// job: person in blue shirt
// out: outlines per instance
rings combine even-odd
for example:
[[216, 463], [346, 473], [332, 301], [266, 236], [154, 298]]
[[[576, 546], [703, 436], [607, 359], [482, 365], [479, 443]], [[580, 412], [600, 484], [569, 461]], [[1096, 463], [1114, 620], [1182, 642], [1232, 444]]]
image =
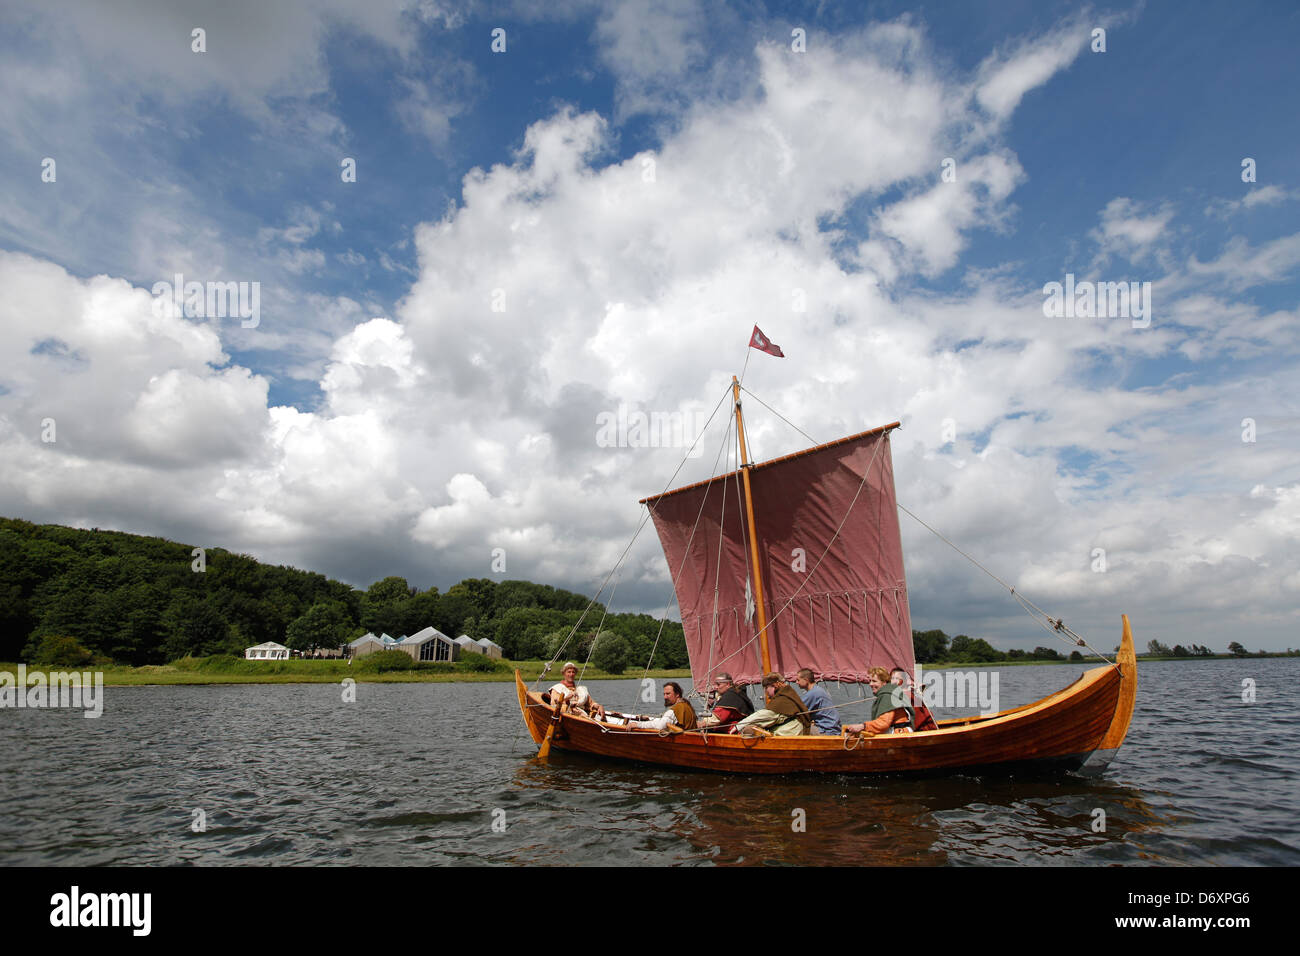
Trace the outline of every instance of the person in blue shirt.
[[798, 671], [796, 678], [804, 704], [812, 714], [813, 720], [818, 733], [825, 735], [839, 735], [841, 731], [841, 721], [830, 697], [824, 687], [816, 683], [813, 671], [807, 667]]

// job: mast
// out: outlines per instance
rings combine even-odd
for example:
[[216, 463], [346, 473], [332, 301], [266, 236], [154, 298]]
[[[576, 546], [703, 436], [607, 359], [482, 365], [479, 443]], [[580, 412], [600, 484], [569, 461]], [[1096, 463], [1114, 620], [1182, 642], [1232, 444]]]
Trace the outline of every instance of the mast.
[[767, 636], [767, 618], [765, 605], [762, 572], [760, 564], [750, 480], [751, 465], [748, 458], [739, 391], [739, 380], [734, 375], [732, 384], [741, 459], [741, 469], [748, 527], [748, 541], [753, 573], [762, 670], [765, 675], [771, 670]]

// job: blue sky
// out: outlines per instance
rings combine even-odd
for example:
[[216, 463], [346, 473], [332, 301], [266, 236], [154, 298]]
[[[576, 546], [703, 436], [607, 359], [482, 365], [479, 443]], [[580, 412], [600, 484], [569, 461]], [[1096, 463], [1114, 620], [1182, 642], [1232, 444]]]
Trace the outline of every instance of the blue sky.
[[[1222, 644], [1236, 607], [1264, 646], [1293, 646], [1300, 592], [1297, 359], [1297, 10], [1277, 4], [729, 4], [669, 0], [548, 5], [342, 2], [50, 4], [12, 0], [0, 36], [7, 100], [0, 108], [0, 251], [10, 295], [0, 378], [0, 512], [29, 519], [110, 527], [230, 547], [366, 584], [393, 572], [425, 587], [484, 573], [492, 546], [514, 554], [509, 573], [590, 592], [636, 522], [635, 502], [676, 467], [672, 450], [594, 448], [594, 416], [623, 404], [669, 412], [711, 407], [756, 320], [790, 358], [752, 357], [747, 385], [820, 438], [902, 418], [894, 452], [900, 497], [1052, 603], [1103, 631], [1122, 609], [1160, 623], [1156, 638]], [[952, 561], [905, 528], [914, 621], [1013, 645], [1041, 642]], [[259, 281], [262, 299], [257, 327], [211, 317], [142, 318], [153, 284], [180, 272], [193, 281]], [[1133, 330], [1125, 317], [1045, 318], [1042, 287], [1070, 273], [1080, 280], [1152, 283], [1152, 326]], [[662, 607], [665, 573], [653, 542], [639, 542], [627, 594], [634, 607]], [[792, 451], [798, 436], [754, 425], [761, 457]], [[54, 416], [64, 437], [51, 448], [32, 424]], [[1095, 546], [1114, 556], [1103, 576], [1089, 570]], [[806, 313], [782, 307], [796, 288], [809, 299]], [[357, 160], [356, 183], [339, 178], [344, 157]], [[206, 52], [191, 51], [192, 28], [206, 29]], [[57, 181], [40, 181], [44, 158], [57, 161]], [[1256, 161], [1256, 182], [1241, 181], [1243, 158]], [[939, 179], [946, 157], [955, 159], [956, 183]]]

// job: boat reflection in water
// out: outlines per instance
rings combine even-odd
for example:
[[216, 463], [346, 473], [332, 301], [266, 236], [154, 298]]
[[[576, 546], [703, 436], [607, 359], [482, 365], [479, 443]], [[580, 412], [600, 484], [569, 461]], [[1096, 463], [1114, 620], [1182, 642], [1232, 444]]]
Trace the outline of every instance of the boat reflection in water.
[[1057, 774], [972, 776], [954, 775], [925, 779], [847, 775], [781, 776], [699, 774], [613, 763], [586, 754], [556, 750], [546, 761], [533, 759], [515, 773], [515, 785], [521, 789], [563, 792], [565, 806], [582, 809], [588, 852], [607, 844], [609, 863], [633, 862], [619, 853], [659, 849], [661, 863], [772, 864], [806, 866], [1039, 864], [1057, 862], [1065, 865], [1151, 862], [1137, 838], [1163, 829], [1168, 824], [1135, 789], [1104, 780]]

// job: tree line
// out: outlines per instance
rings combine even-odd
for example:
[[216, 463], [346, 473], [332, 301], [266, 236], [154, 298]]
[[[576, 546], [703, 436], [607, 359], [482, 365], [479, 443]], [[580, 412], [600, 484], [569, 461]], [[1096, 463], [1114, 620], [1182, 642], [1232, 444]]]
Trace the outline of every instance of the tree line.
[[[367, 632], [401, 637], [431, 625], [444, 633], [494, 640], [510, 660], [548, 658], [569, 635], [591, 602], [581, 594], [521, 580], [466, 579], [441, 594], [436, 586], [421, 590], [400, 577], [387, 577], [362, 590], [313, 572], [261, 563], [252, 557], [212, 547], [196, 558], [193, 547], [164, 539], [96, 529], [86, 530], [0, 518], [0, 661], [52, 662], [50, 654], [131, 665], [159, 664], [187, 656], [242, 655], [246, 647], [272, 641], [300, 650], [338, 646]], [[603, 605], [594, 603], [563, 653], [615, 667], [646, 664], [654, 648], [653, 668], [679, 668], [688, 663], [682, 627], [641, 614], [607, 614]]]
[[[918, 663], [982, 663], [1037, 660], [1048, 661], [1082, 661], [1087, 658], [1078, 650], [1073, 650], [1067, 657], [1055, 649], [1039, 646], [1030, 651], [1019, 649], [1000, 651], [983, 639], [973, 639], [963, 634], [950, 638], [943, 630], [913, 631], [913, 636], [915, 658]], [[1194, 643], [1187, 646], [1176, 644], [1172, 648], [1156, 640], [1150, 640], [1146, 656], [1157, 657], [1188, 658], [1220, 656], [1207, 647]], [[1239, 657], [1252, 655], [1238, 642], [1234, 641], [1228, 644], [1227, 653]], [[1300, 655], [1288, 648], [1286, 655]]]
[[936, 629], [925, 631], [913, 630], [913, 639], [916, 662], [921, 664], [946, 662], [955, 663], [981, 663], [1040, 660], [1045, 661], [1084, 661], [1084, 656], [1077, 650], [1071, 652], [1068, 657], [1053, 648], [1039, 646], [1030, 651], [1016, 648], [1006, 651], [998, 650], [983, 639], [960, 634], [950, 638], [944, 631]]

